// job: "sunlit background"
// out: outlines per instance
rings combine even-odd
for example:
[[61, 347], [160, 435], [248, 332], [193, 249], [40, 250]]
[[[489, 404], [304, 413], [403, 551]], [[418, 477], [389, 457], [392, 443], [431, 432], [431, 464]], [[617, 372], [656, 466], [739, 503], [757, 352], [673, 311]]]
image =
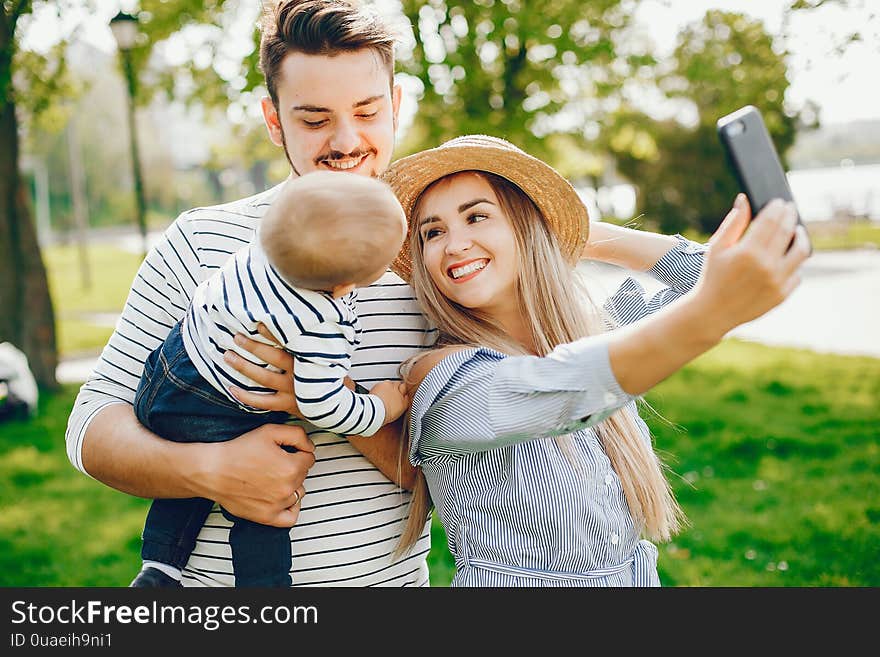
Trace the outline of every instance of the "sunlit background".
[[[395, 156], [430, 147], [461, 133], [496, 134], [547, 160], [572, 181], [595, 219], [706, 240], [738, 191], [713, 129], [718, 118], [748, 103], [761, 108], [815, 247], [798, 290], [778, 308], [733, 332], [724, 345], [659, 388], [650, 401], [672, 422], [650, 421], [660, 445], [681, 457], [677, 487], [696, 528], [661, 552], [661, 573], [670, 584], [879, 585], [880, 348], [880, 8], [875, 0], [473, 0], [377, 0], [371, 4], [394, 24], [400, 37], [396, 78], [405, 90]], [[0, 341], [21, 346], [41, 387], [41, 413], [16, 425], [0, 424], [0, 498], [17, 502], [0, 509], [0, 584], [124, 584], [135, 558], [143, 506], [74, 472], [64, 458], [62, 437], [72, 399], [110, 335], [143, 254], [180, 212], [261, 192], [289, 175], [285, 158], [267, 139], [258, 104], [265, 91], [256, 63], [258, 0], [29, 0], [0, 3], [8, 28], [17, 9], [11, 62], [0, 60], [0, 192], [20, 173], [21, 205], [0, 207]], [[587, 261], [579, 266], [599, 299], [627, 275], [635, 275], [649, 291], [659, 284], [647, 277]], [[121, 51], [109, 24], [121, 11], [137, 19], [135, 44]], [[441, 555], [432, 562], [432, 577], [441, 584], [449, 573]], [[89, 541], [71, 524], [84, 517], [95, 519]], [[88, 572], [71, 573], [73, 559], [90, 559]], [[67, 540], [69, 550], [46, 547]]]

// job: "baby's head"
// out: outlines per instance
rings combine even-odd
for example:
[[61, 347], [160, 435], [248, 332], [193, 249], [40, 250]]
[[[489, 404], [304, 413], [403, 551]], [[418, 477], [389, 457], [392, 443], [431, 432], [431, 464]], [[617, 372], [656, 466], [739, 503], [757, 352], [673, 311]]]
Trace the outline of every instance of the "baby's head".
[[406, 234], [406, 219], [402, 208], [388, 184], [375, 178], [348, 173], [317, 171], [286, 181], [259, 226], [259, 239], [269, 261], [283, 278], [294, 287], [331, 292], [334, 297], [342, 296], [356, 287], [369, 285], [380, 277], [398, 254]]

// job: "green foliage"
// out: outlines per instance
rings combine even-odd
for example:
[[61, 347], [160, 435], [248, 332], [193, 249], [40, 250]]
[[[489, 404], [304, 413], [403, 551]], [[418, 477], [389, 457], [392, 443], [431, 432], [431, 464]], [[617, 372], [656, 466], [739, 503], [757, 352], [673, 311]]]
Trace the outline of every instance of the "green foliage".
[[[219, 59], [218, 51], [223, 42], [223, 22], [228, 19], [227, 8], [236, 9], [239, 3], [234, 0], [176, 0], [172, 3], [165, 0], [140, 0], [138, 16], [140, 33], [138, 42], [131, 50], [132, 64], [137, 81], [135, 96], [139, 104], [147, 104], [158, 90], [163, 90], [169, 97], [198, 98], [204, 103], [229, 102], [224, 90], [225, 81], [216, 71], [213, 65]], [[177, 34], [194, 26], [198, 27], [204, 43], [200, 45], [204, 55], [190, 57], [180, 65], [169, 67], [160, 59], [153, 56], [157, 46]], [[181, 93], [177, 82], [186, 77], [190, 93]], [[146, 83], [141, 74], [150, 67], [153, 83]]]
[[[206, 104], [227, 104], [230, 99], [229, 81], [217, 72], [215, 64], [223, 59], [221, 49], [227, 36], [226, 29], [241, 5], [251, 6], [238, 0], [142, 0], [138, 3], [139, 39], [130, 52], [134, 76], [135, 101], [142, 106], [149, 103], [158, 91], [166, 91], [169, 96], [189, 100], [196, 99]], [[18, 50], [16, 36], [12, 32], [13, 40], [7, 48], [0, 38], [0, 99], [8, 81], [15, 79], [17, 104], [35, 117], [45, 111], [63, 111], [56, 102], [76, 97], [82, 90], [68, 74], [65, 57], [68, 41], [63, 39], [46, 54]], [[182, 65], [168, 66], [161, 56], [155, 56], [156, 47], [175, 35], [197, 26], [203, 39], [200, 56], [190, 56]], [[50, 7], [63, 19], [78, 9], [91, 7], [89, 0], [67, 0], [63, 2], [22, 2], [22, 15], [31, 13], [34, 5], [41, 8]], [[63, 127], [62, 115], [56, 115], [52, 125]], [[11, 21], [11, 17], [4, 12], [4, 20]], [[25, 20], [18, 22], [18, 27], [28, 24]], [[150, 76], [143, 75], [149, 68]]]
[[[659, 569], [663, 586], [879, 586], [880, 570], [876, 557], [880, 548], [880, 412], [880, 359], [822, 355], [728, 340], [654, 388], [646, 397], [653, 410], [641, 412], [654, 437], [656, 448], [673, 472], [669, 478], [691, 525], [671, 542], [660, 546]], [[433, 586], [447, 586], [455, 569], [437, 518], [429, 561]]]
[[13, 97], [12, 91], [13, 75], [13, 63], [18, 44], [18, 37], [16, 30], [22, 16], [28, 14], [33, 10], [30, 0], [14, 4], [0, 1], [0, 108], [4, 107]]
[[83, 92], [83, 85], [71, 76], [63, 54], [68, 44], [62, 41], [51, 48], [49, 52], [45, 55], [31, 51], [17, 51], [15, 57], [14, 70], [19, 73], [15, 99], [16, 107], [22, 112], [32, 129], [38, 127], [43, 130], [56, 132], [67, 123], [71, 112], [71, 105], [56, 102], [60, 99], [75, 98]]
[[696, 125], [685, 126], [674, 120], [658, 121], [631, 110], [622, 110], [610, 128], [609, 145], [617, 160], [619, 171], [640, 188], [639, 209], [665, 232], [679, 231], [689, 226], [711, 233], [729, 208], [739, 188], [729, 168], [716, 133], [715, 124], [718, 118], [747, 104], [760, 108], [777, 149], [785, 164], [785, 154], [794, 141], [797, 120], [784, 105], [784, 96], [789, 83], [786, 77], [785, 53], [778, 49], [760, 21], [747, 18], [743, 15], [712, 10], [707, 13], [701, 22], [690, 25], [680, 35], [671, 72], [658, 76], [657, 85], [669, 98], [685, 100], [697, 114]]
[[0, 103], [12, 102], [28, 125], [40, 121], [44, 128], [63, 126], [69, 115], [68, 109], [58, 104], [58, 99], [76, 97], [82, 90], [81, 86], [69, 75], [64, 55], [69, 42], [62, 39], [45, 54], [20, 49], [21, 30], [29, 25], [34, 9], [54, 10], [59, 17], [74, 7], [89, 7], [89, 2], [73, 0], [58, 2], [24, 0], [13, 4], [8, 9], [4, 4], [0, 9], [2, 24], [0, 28]]
[[[552, 142], [539, 138], [554, 133], [568, 134], [583, 144], [583, 119], [599, 114], [595, 101], [617, 92], [628, 61], [617, 52], [613, 38], [628, 24], [634, 3], [625, 0], [529, 2], [519, 0], [462, 2], [403, 0], [402, 7], [414, 30], [415, 44], [410, 57], [403, 53], [402, 70], [418, 78], [424, 90], [419, 102], [419, 111], [403, 152], [434, 146], [442, 141], [465, 133], [486, 133], [507, 138], [534, 155], [553, 160]], [[565, 108], [579, 117], [561, 124], [557, 115]]]

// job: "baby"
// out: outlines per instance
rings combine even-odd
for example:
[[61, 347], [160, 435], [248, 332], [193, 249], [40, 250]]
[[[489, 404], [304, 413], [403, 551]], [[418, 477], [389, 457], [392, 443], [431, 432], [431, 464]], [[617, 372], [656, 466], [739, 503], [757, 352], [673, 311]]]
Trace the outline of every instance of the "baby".
[[[314, 172], [285, 182], [249, 244], [230, 257], [225, 266], [197, 287], [186, 315], [149, 356], [133, 403], [139, 422], [160, 436], [178, 442], [218, 442], [230, 440], [267, 422], [283, 423], [289, 419], [288, 413], [263, 411], [240, 403], [227, 389], [232, 386], [253, 392], [272, 393], [225, 364], [223, 353], [230, 349], [253, 362], [269, 366], [235, 345], [232, 337], [238, 332], [268, 344], [257, 328], [261, 322], [281, 346], [295, 357], [294, 391], [301, 416], [316, 427], [339, 434], [369, 436], [401, 415], [409, 403], [397, 381], [378, 382], [367, 395], [354, 392], [343, 384], [361, 331], [355, 308], [356, 288], [369, 285], [382, 276], [401, 248], [406, 232], [405, 214], [387, 183], [361, 175], [332, 172]], [[145, 522], [142, 550], [143, 566], [131, 587], [179, 587], [183, 568], [214, 502], [209, 499], [154, 499]], [[236, 586], [290, 586], [291, 555], [289, 529], [266, 526], [222, 512], [232, 522], [230, 541]]]

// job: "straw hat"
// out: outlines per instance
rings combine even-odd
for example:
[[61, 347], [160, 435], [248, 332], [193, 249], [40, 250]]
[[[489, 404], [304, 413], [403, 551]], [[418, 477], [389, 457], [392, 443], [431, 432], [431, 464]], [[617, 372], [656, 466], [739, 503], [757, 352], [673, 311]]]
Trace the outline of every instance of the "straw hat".
[[[523, 190], [540, 209], [550, 229], [555, 233], [563, 254], [573, 266], [579, 259], [589, 236], [589, 219], [586, 207], [570, 183], [550, 166], [502, 139], [484, 135], [467, 135], [452, 139], [435, 148], [422, 151], [398, 160], [391, 165], [383, 177], [392, 187], [405, 212], [409, 223], [408, 232], [412, 230], [412, 213], [414, 204], [423, 191], [432, 183], [450, 174], [472, 170], [489, 172], [505, 178]], [[409, 282], [412, 268], [408, 234], [400, 253], [390, 268], [405, 280]]]

